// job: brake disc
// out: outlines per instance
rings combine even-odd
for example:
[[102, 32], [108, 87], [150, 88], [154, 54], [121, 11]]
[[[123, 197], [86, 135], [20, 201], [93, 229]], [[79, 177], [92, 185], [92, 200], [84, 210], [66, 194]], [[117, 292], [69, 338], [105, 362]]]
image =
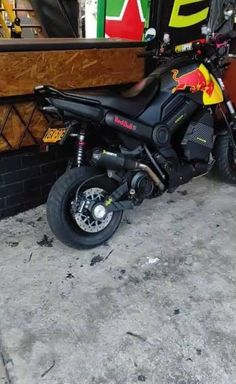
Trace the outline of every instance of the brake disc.
[[[103, 219], [99, 220], [95, 220], [89, 210], [84, 206], [82, 210], [82, 212], [74, 212], [73, 215], [76, 222], [79, 227], [84, 231], [88, 233], [96, 233], [100, 232], [106, 228], [110, 223], [113, 217], [113, 212], [108, 213]], [[85, 190], [81, 196], [82, 199], [88, 201], [96, 203], [103, 201], [106, 194], [106, 193], [107, 192], [100, 188], [90, 188], [86, 190]]]

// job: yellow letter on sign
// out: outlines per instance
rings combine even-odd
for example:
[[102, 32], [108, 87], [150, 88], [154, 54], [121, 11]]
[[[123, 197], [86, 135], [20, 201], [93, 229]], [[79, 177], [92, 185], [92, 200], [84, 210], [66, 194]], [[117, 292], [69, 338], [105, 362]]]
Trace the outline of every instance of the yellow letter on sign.
[[182, 6], [195, 3], [205, 1], [203, 0], [175, 0], [170, 20], [169, 26], [171, 27], [178, 28], [189, 27], [199, 23], [207, 18], [209, 9], [209, 7], [204, 8], [203, 10], [188, 16], [181, 15], [179, 14], [181, 6]]

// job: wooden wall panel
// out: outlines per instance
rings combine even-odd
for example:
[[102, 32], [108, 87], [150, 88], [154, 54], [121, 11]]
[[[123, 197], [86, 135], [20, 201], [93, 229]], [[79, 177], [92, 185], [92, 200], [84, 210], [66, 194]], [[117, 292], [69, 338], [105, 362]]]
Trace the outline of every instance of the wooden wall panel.
[[232, 58], [231, 60], [231, 64], [225, 74], [225, 81], [226, 87], [232, 100], [236, 107], [236, 58]]
[[8, 150], [17, 149], [24, 147], [40, 144], [42, 143], [42, 139], [48, 127], [48, 123], [46, 119], [42, 113], [38, 110], [33, 102], [27, 103], [22, 103], [14, 105], [0, 105], [0, 152]]
[[29, 126], [29, 130], [31, 134], [39, 144], [41, 141], [48, 128], [48, 123], [45, 117], [39, 110], [35, 109], [32, 118], [31, 122]]
[[83, 88], [135, 82], [140, 80], [144, 75], [144, 59], [138, 58], [138, 54], [143, 48], [114, 48], [110, 49], [91, 49], [74, 51], [16, 52], [0, 52], [0, 66], [1, 70], [0, 83], [0, 97], [16, 96], [19, 95], [32, 94], [35, 86], [45, 84], [64, 89]]
[[11, 149], [5, 140], [1, 137], [0, 138], [0, 152], [3, 152]]

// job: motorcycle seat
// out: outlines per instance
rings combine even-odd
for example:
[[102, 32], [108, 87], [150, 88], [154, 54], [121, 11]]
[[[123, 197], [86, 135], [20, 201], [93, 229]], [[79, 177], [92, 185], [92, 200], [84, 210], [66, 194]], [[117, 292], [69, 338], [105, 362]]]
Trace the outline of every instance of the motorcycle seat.
[[189, 57], [179, 57], [174, 59], [170, 59], [157, 67], [156, 69], [145, 78], [124, 92], [120, 92], [114, 88], [98, 89], [91, 89], [82, 91], [64, 92], [66, 96], [67, 100], [84, 104], [88, 103], [89, 104], [93, 103], [98, 106], [113, 110], [119, 113], [124, 114], [132, 118], [136, 118], [141, 115], [150, 104], [158, 92], [160, 87], [160, 80], [163, 74], [171, 70], [175, 65], [179, 66], [192, 61]]
[[159, 89], [159, 79], [151, 78], [146, 78], [129, 89], [123, 92], [119, 92], [118, 90], [110, 89], [96, 89], [80, 91], [59, 92], [60, 100], [57, 97], [57, 90], [51, 87], [52, 93], [52, 98], [56, 97], [53, 101], [53, 104], [63, 109], [63, 104], [66, 111], [75, 114], [76, 112], [76, 103], [78, 109], [79, 115], [83, 115], [82, 110], [86, 113], [88, 108], [93, 108], [98, 110], [100, 108], [111, 109], [119, 113], [127, 115], [133, 118], [141, 114], [152, 101]]

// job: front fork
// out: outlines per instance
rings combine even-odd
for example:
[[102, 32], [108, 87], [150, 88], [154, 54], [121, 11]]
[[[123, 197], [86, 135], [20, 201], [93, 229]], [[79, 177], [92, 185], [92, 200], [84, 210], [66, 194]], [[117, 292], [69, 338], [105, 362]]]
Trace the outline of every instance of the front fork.
[[213, 65], [211, 65], [212, 68], [212, 72], [217, 79], [220, 86], [222, 90], [226, 107], [228, 112], [229, 112], [230, 120], [227, 116], [222, 105], [219, 106], [219, 109], [226, 124], [227, 130], [234, 148], [236, 151], [236, 146], [235, 142], [234, 133], [236, 130], [236, 111], [234, 105], [231, 100], [225, 86], [222, 76], [221, 71]]
[[234, 105], [231, 100], [226, 89], [223, 79], [221, 77], [217, 77], [217, 79], [220, 85], [223, 92], [224, 98], [227, 108], [232, 120], [234, 126], [231, 128], [235, 129], [236, 121], [236, 111]]
[[231, 100], [227, 91], [222, 77], [222, 73], [218, 66], [210, 59], [206, 62], [210, 67], [210, 69], [212, 73], [217, 80], [220, 86], [223, 93], [224, 99], [226, 106], [231, 118], [231, 122], [230, 123], [221, 105], [220, 106], [220, 110], [225, 121], [227, 125], [228, 129], [230, 129], [231, 134], [229, 135], [232, 136], [233, 132], [236, 128], [236, 111], [234, 105]]

